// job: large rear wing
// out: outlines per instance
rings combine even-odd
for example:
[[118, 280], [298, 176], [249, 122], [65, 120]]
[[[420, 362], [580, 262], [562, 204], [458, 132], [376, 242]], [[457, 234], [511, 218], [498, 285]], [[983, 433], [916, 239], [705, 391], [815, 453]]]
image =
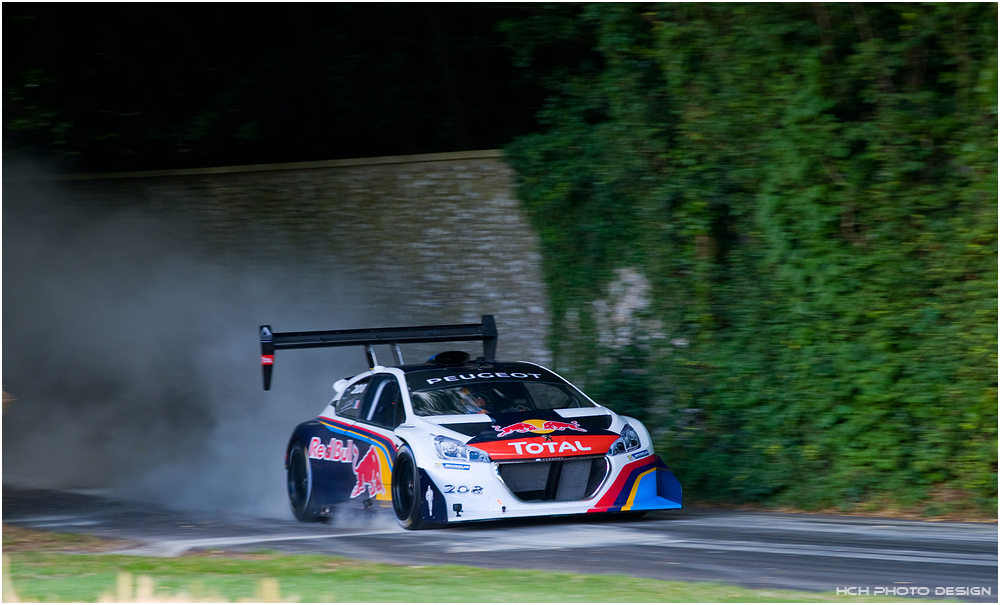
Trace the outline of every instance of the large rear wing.
[[495, 359], [498, 334], [493, 315], [483, 315], [481, 324], [469, 324], [321, 331], [274, 333], [268, 324], [260, 327], [261, 359], [264, 389], [269, 391], [276, 350], [364, 345], [369, 367], [375, 367], [378, 363], [372, 346], [380, 344], [391, 345], [397, 366], [402, 364], [401, 344], [470, 341], [483, 341], [484, 360], [491, 361]]

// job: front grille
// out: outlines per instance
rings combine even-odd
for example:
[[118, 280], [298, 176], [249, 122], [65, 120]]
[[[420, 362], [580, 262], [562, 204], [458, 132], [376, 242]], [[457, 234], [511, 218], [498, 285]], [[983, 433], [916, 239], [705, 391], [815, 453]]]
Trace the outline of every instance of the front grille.
[[497, 463], [499, 476], [508, 489], [519, 500], [525, 502], [585, 500], [593, 496], [602, 484], [608, 472], [608, 464], [606, 458], [602, 456], [591, 458], [574, 458], [559, 460]]

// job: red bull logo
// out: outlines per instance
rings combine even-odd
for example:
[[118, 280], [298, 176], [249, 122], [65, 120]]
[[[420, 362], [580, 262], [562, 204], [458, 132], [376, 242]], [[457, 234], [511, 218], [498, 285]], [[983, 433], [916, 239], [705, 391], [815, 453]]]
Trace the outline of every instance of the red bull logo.
[[352, 463], [357, 459], [359, 450], [352, 440], [347, 440], [346, 444], [339, 439], [331, 438], [328, 445], [323, 443], [320, 437], [313, 437], [310, 441], [307, 456], [312, 459], [333, 461], [347, 463]]
[[367, 452], [353, 467], [354, 473], [356, 477], [356, 483], [350, 495], [352, 499], [362, 494], [367, 490], [369, 498], [373, 498], [377, 495], [386, 493], [382, 478], [381, 465], [375, 447], [370, 447]]
[[581, 427], [577, 421], [564, 422], [551, 420], [527, 420], [502, 427], [495, 425], [492, 427], [497, 433], [497, 437], [500, 438], [517, 433], [527, 433], [546, 434], [558, 431], [571, 430], [581, 432], [588, 432]]
[[547, 454], [574, 455], [580, 453], [592, 451], [594, 447], [589, 447], [582, 444], [580, 440], [575, 440], [575, 445], [568, 440], [558, 442], [552, 441], [539, 443], [535, 442], [522, 441], [510, 442], [507, 445], [514, 447], [518, 455], [524, 454], [539, 455], [546, 453], [546, 448], [548, 448]]

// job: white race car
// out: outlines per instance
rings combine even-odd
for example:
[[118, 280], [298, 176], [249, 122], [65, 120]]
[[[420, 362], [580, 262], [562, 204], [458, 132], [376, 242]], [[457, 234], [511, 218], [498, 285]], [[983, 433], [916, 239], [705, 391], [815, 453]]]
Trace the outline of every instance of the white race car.
[[[681, 508], [682, 491], [678, 480], [655, 453], [648, 433], [641, 423], [598, 404], [556, 373], [533, 363], [494, 361], [497, 335], [493, 316], [484, 316], [481, 324], [286, 333], [273, 333], [269, 325], [260, 327], [264, 387], [269, 390], [276, 349], [364, 345], [371, 370], [335, 383], [335, 395], [319, 416], [295, 427], [286, 451], [287, 486], [291, 509], [300, 521], [318, 521], [332, 515], [336, 504], [352, 501], [366, 508], [390, 504], [401, 526], [410, 529], [437, 527], [450, 523], [534, 516], [618, 513], [641, 515], [644, 511]], [[417, 365], [402, 364], [400, 343], [467, 341], [483, 340], [484, 356], [473, 359], [463, 351], [447, 351]], [[378, 365], [373, 345], [390, 345], [398, 363], [390, 367]]]

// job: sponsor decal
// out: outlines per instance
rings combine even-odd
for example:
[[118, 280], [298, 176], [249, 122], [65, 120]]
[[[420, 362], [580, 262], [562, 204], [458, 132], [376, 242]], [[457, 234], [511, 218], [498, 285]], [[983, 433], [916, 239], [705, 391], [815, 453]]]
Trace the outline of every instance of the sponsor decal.
[[356, 479], [356, 483], [350, 495], [351, 499], [357, 497], [367, 491], [368, 497], [372, 498], [380, 494], [386, 493], [382, 478], [382, 473], [381, 464], [378, 457], [378, 450], [374, 447], [370, 447], [366, 453], [357, 464], [352, 466]]
[[576, 453], [590, 451], [594, 448], [585, 446], [578, 440], [574, 444], [567, 440], [558, 442], [554, 441], [542, 442], [530, 442], [526, 441], [510, 442], [507, 444], [515, 448], [517, 454], [538, 454], [547, 453], [551, 454]]
[[577, 421], [565, 422], [553, 420], [539, 420], [527, 420], [502, 427], [498, 425], [493, 425], [493, 430], [497, 432], [497, 437], [501, 438], [516, 433], [527, 433], [546, 434], [558, 431], [571, 430], [581, 432], [587, 432], [587, 430], [581, 427]]
[[264, 365], [273, 365], [274, 363], [274, 355], [261, 355], [261, 364]]
[[533, 458], [564, 458], [578, 456], [592, 456], [605, 454], [616, 436], [612, 434], [589, 434], [585, 436], [558, 434], [535, 435], [530, 433], [509, 441], [492, 439], [475, 442], [475, 447], [486, 451], [494, 461]]
[[648, 450], [641, 450], [634, 453], [627, 454], [627, 459], [630, 461], [638, 460], [645, 457], [649, 455]]
[[[392, 441], [378, 434], [329, 418], [320, 416], [317, 420], [330, 431], [349, 437], [348, 442], [352, 443], [351, 454], [352, 470], [357, 481], [349, 497], [353, 498], [367, 492], [378, 500], [390, 500], [391, 496], [385, 486], [391, 482], [392, 469], [395, 447]], [[336, 459], [336, 440], [331, 440], [333, 452], [324, 454], [332, 457], [322, 459]], [[346, 462], [344, 450], [347, 446], [342, 445], [340, 462]], [[364, 448], [366, 444], [371, 447], [359, 458], [360, 448]], [[373, 461], [379, 470], [375, 471], [371, 468]], [[330, 446], [324, 445], [324, 452], [329, 452]]]
[[341, 439], [331, 438], [329, 444], [325, 445], [319, 437], [312, 437], [309, 444], [308, 453], [308, 457], [312, 459], [332, 461], [346, 463], [353, 463], [358, 456], [359, 448], [355, 445], [353, 440], [347, 440], [346, 445]]
[[482, 372], [478, 373], [460, 374], [448, 376], [431, 378], [426, 379], [426, 384], [431, 385], [442, 382], [448, 383], [472, 380], [481, 379], [513, 378], [520, 379], [525, 379], [530, 377], [536, 379], [541, 379], [541, 374], [534, 373], [514, 372]]
[[460, 494], [466, 494], [481, 495], [484, 488], [480, 486], [450, 485], [445, 485], [443, 490], [445, 494], [451, 494], [455, 493]]
[[444, 462], [446, 463], [436, 462], [435, 467], [439, 469], [458, 470], [470, 470], [471, 466], [467, 464], [452, 463]]
[[433, 513], [434, 493], [432, 487], [428, 486], [427, 490], [425, 493], [425, 499], [427, 503], [428, 507], [428, 516], [433, 518]]

